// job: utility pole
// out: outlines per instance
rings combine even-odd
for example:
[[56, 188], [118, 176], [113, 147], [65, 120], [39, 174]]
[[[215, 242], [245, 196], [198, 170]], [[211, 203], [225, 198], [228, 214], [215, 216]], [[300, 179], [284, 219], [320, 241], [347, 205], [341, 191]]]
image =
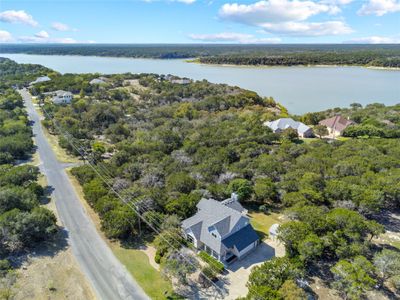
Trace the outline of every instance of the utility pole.
[[141, 219], [139, 215], [137, 215], [138, 217], [138, 224], [139, 236], [141, 236]]

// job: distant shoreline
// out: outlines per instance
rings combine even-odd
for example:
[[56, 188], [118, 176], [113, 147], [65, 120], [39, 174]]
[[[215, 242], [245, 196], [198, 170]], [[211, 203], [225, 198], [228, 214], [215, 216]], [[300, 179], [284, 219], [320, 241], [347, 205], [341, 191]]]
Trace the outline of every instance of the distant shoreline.
[[199, 58], [165, 58], [149, 57], [117, 56], [90, 55], [74, 54], [42, 54], [26, 53], [18, 52], [12, 53], [8, 52], [6, 53], [0, 53], [0, 57], [3, 55], [22, 55], [53, 56], [76, 57], [85, 57], [108, 58], [138, 59], [159, 60], [171, 61], [176, 60], [182, 60], [188, 63], [192, 63], [207, 66], [211, 66], [247, 68], [282, 68], [301, 67], [308, 68], [315, 67], [319, 68], [340, 67], [360, 67], [377, 70], [399, 71], [400, 67], [382, 67], [378, 66], [356, 65], [357, 64], [351, 65], [346, 64], [334, 65], [325, 64], [293, 65], [257, 65], [235, 64], [228, 64], [206, 63], [199, 62]]
[[326, 64], [322, 64], [294, 65], [258, 65], [236, 64], [227, 64], [205, 63], [198, 61], [198, 59], [191, 59], [193, 60], [186, 59], [188, 60], [184, 60], [188, 63], [192, 63], [207, 66], [219, 66], [223, 67], [254, 68], [284, 68], [301, 67], [308, 68], [315, 67], [319, 68], [340, 67], [360, 67], [370, 69], [378, 70], [399, 71], [400, 67], [383, 67], [377, 66], [357, 65], [339, 64], [333, 65]]

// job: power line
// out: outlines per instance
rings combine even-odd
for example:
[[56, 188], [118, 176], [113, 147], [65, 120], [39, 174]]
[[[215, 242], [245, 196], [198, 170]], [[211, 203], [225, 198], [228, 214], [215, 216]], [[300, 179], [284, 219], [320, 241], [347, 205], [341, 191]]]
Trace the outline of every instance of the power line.
[[[66, 137], [71, 146], [88, 162], [92, 169], [97, 168], [101, 169], [101, 171], [95, 170], [96, 172], [112, 191], [118, 195], [118, 197], [121, 197], [117, 190], [112, 183], [114, 178], [110, 171], [100, 162], [100, 163], [92, 156], [85, 150], [85, 146], [77, 140], [68, 132], [62, 129], [63, 128], [59, 125], [54, 117], [48, 113], [44, 107], [41, 108], [45, 113], [53, 122], [53, 123], [60, 133]], [[143, 218], [149, 218], [149, 222], [159, 231], [157, 232], [162, 232], [162, 226], [163, 220], [156, 215], [148, 215]], [[142, 214], [155, 210], [148, 207], [148, 211], [141, 211], [139, 207], [132, 201], [128, 201], [123, 197], [119, 199], [121, 199], [125, 204], [134, 206], [136, 210]], [[168, 231], [164, 231], [163, 235], [169, 236], [173, 241], [176, 238]], [[209, 265], [210, 268], [217, 273], [219, 272], [213, 265]], [[182, 244], [181, 244], [181, 248], [189, 249]], [[127, 219], [128, 222], [132, 225], [131, 221]], [[158, 226], [160, 228], [157, 228], [154, 226]], [[75, 145], [76, 144], [80, 144], [79, 146]], [[73, 142], [75, 139], [75, 144]]]
[[[161, 230], [157, 228], [146, 219], [138, 209], [138, 207], [131, 202], [126, 199], [116, 190], [110, 182], [113, 178], [110, 174], [109, 170], [103, 168], [104, 175], [96, 168], [96, 164], [94, 164], [95, 160], [93, 157], [88, 156], [87, 152], [84, 149], [84, 147], [77, 147], [72, 140], [73, 136], [69, 133], [62, 129], [57, 123], [53, 116], [52, 117], [42, 105], [41, 108], [48, 118], [53, 121], [53, 123], [59, 132], [66, 138], [68, 142], [82, 157], [82, 158], [88, 162], [88, 164], [97, 175], [116, 196], [121, 200], [124, 205], [126, 205], [136, 213], [141, 220], [162, 238], [170, 247], [174, 249], [179, 256], [189, 264], [197, 270], [198, 267], [193, 263], [184, 255], [179, 251], [182, 249], [192, 251], [191, 249], [186, 247], [182, 242], [181, 244], [181, 248], [176, 247], [166, 238], [161, 234]], [[217, 285], [205, 274], [200, 270], [200, 274], [210, 283], [215, 287], [221, 297], [225, 294], [224, 290]], [[159, 223], [161, 227], [160, 219], [158, 220]]]

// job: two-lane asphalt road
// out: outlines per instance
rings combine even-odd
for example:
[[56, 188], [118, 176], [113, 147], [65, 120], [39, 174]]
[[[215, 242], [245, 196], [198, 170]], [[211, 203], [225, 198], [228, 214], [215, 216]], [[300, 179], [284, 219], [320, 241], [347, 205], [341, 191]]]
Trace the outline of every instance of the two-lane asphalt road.
[[85, 211], [64, 169], [63, 165], [57, 159], [44, 134], [41, 126], [39, 114], [35, 109], [32, 103], [31, 95], [25, 90], [21, 90], [20, 93], [24, 100], [30, 120], [34, 122], [33, 127], [33, 132], [39, 155], [42, 162], [42, 170], [48, 178], [48, 184], [54, 188], [54, 194], [57, 210], [63, 224], [67, 230], [69, 235], [69, 241], [72, 247], [73, 252], [83, 272], [86, 276], [91, 284], [98, 298], [107, 300], [134, 299], [140, 300], [149, 298], [117, 259], [98, 233], [94, 225]]

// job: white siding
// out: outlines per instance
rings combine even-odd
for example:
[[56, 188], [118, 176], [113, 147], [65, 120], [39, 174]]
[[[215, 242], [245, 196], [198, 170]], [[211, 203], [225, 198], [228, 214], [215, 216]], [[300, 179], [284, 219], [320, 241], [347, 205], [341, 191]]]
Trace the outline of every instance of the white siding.
[[241, 251], [239, 253], [239, 258], [241, 258], [246, 254], [257, 246], [258, 241], [256, 241], [254, 242], [245, 248]]

